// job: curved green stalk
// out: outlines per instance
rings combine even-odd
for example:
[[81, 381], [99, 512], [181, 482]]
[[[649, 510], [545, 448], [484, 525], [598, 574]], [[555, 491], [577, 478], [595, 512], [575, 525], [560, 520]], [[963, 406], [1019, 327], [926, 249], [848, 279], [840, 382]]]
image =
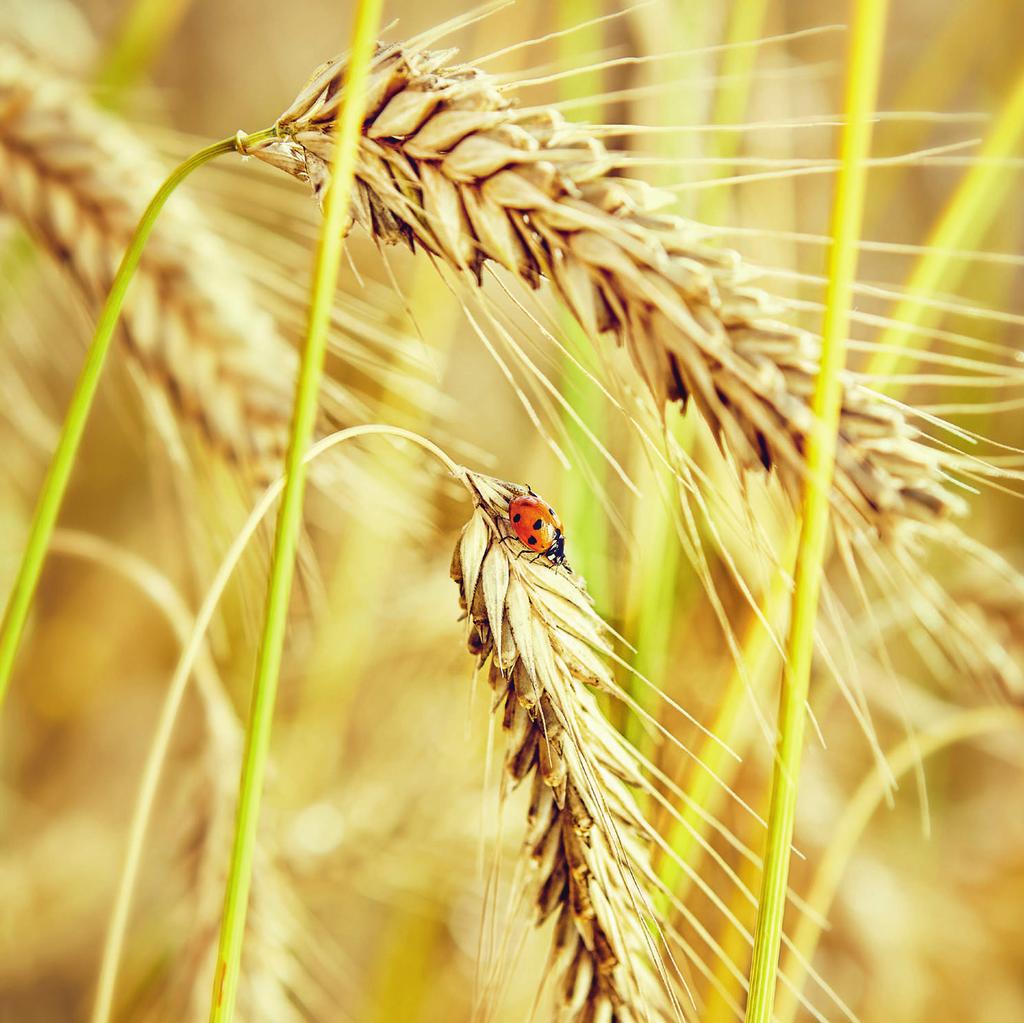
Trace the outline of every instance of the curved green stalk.
[[[833, 830], [831, 839], [817, 866], [806, 900], [813, 912], [802, 914], [793, 936], [793, 946], [787, 951], [786, 973], [793, 983], [781, 992], [776, 1017], [779, 1023], [794, 1023], [798, 1009], [798, 995], [801, 990], [822, 931], [821, 920], [826, 919], [846, 866], [863, 832], [890, 790], [891, 777], [881, 772], [877, 767], [864, 779]], [[956, 713], [931, 731], [905, 738], [885, 759], [893, 775], [897, 780], [926, 758], [955, 744], [995, 732], [1024, 727], [1024, 716], [1016, 708], [991, 707]]]
[[[5, 611], [0, 633], [0, 706], [6, 695], [16, 655], [49, 544], [66, 490], [91, 406], [130, 282], [139, 263], [146, 242], [165, 203], [182, 181], [197, 168], [218, 156], [236, 149], [236, 138], [231, 137], [204, 148], [180, 164], [163, 183], [143, 214], [121, 262], [104, 306], [71, 399], [70, 405], [36, 505], [21, 563]], [[271, 130], [249, 136], [249, 142], [273, 134]]]
[[344, 222], [348, 213], [365, 101], [366, 85], [379, 25], [382, 0], [361, 0], [357, 10], [345, 87], [347, 95], [340, 115], [332, 164], [332, 172], [314, 270], [307, 338], [299, 372], [288, 450], [285, 463], [286, 481], [278, 516], [265, 611], [265, 618], [253, 687], [240, 782], [234, 841], [226, 887], [210, 1013], [210, 1023], [228, 1023], [233, 1018], [255, 849], [259, 810], [284, 641], [297, 545], [301, 527], [305, 478], [305, 456], [315, 421], [331, 311], [342, 259]]
[[[108, 1023], [112, 1014], [115, 983], [126, 931], [131, 897], [141, 864], [142, 849], [175, 722], [183, 700], [189, 671], [177, 675], [165, 696], [153, 741], [148, 752], [129, 833], [124, 865], [106, 937], [91, 1017], [92, 1023]], [[106, 540], [88, 533], [57, 529], [52, 539], [51, 552], [90, 561], [99, 567], [114, 572], [138, 589], [164, 617], [176, 639], [185, 650], [194, 631], [192, 614], [185, 600], [166, 576], [145, 560]], [[189, 662], [201, 687], [211, 690], [220, 684], [213, 661], [203, 643], [205, 626], [200, 633], [194, 656]], [[244, 542], [237, 551], [236, 562], [245, 547]]]
[[871, 122], [875, 107], [885, 31], [887, 0], [861, 0], [854, 4], [854, 23], [847, 77], [847, 122], [843, 132], [841, 162], [832, 217], [833, 243], [829, 263], [829, 282], [822, 333], [821, 363], [812, 404], [816, 426], [807, 437], [807, 478], [804, 486], [802, 526], [798, 551], [787, 662], [783, 671], [778, 722], [779, 735], [773, 772], [767, 843], [755, 932], [746, 1023], [770, 1023], [773, 1009], [801, 760], [820, 582], [828, 532], [829, 500], [842, 396], [841, 372], [845, 363], [846, 345], [857, 259], [857, 249], [866, 195], [866, 161], [870, 154]]
[[[118, 969], [126, 937], [130, 907], [151, 817], [173, 730], [189, 678], [207, 669], [203, 662], [209, 628], [226, 588], [247, 548], [284, 488], [284, 477], [279, 477], [267, 487], [230, 544], [188, 629], [182, 635], [177, 619], [173, 623], [182, 641], [182, 649], [167, 691], [154, 738], [150, 747], [132, 814], [124, 865], [107, 931], [92, 1015], [92, 1023], [106, 1023], [110, 1018]], [[324, 438], [310, 448], [303, 460], [307, 465], [326, 452], [347, 441], [368, 436], [388, 436], [413, 442], [434, 456], [453, 473], [458, 468], [443, 451], [427, 439], [411, 431], [382, 424], [368, 424], [339, 431]], [[179, 598], [152, 574], [139, 559], [123, 555], [119, 563], [129, 568], [134, 579], [146, 577], [148, 589], [160, 597], [162, 607], [173, 608]], [[95, 551], [100, 543], [94, 538], [80, 539], [75, 549]], [[66, 552], [69, 546], [66, 540], [61, 546]]]

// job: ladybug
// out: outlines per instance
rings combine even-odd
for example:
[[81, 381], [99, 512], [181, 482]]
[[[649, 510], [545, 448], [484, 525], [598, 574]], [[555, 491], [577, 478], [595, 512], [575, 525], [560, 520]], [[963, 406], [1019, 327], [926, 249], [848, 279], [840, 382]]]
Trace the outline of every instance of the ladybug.
[[513, 531], [522, 544], [538, 554], [545, 556], [555, 565], [563, 565], [568, 569], [565, 559], [563, 526], [553, 508], [531, 490], [512, 499], [509, 506], [509, 517]]

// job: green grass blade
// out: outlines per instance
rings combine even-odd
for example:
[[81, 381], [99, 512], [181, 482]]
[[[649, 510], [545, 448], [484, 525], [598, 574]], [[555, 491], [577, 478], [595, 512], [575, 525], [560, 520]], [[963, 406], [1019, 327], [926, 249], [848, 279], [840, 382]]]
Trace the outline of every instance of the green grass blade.
[[[673, 621], [680, 611], [675, 598], [679, 590], [679, 605], [696, 599], [701, 586], [693, 573], [684, 573], [683, 559], [671, 516], [654, 506], [655, 520], [644, 534], [652, 536], [652, 548], [663, 552], [661, 562], [653, 569], [645, 569], [636, 642], [639, 650], [638, 667], [649, 679], [668, 679]], [[723, 52], [718, 67], [719, 83], [712, 108], [711, 125], [735, 125], [747, 118], [759, 52], [758, 47], [744, 45], [762, 37], [768, 14], [768, 0], [736, 0], [730, 10], [724, 42], [729, 48]], [[679, 860], [664, 856], [659, 873], [664, 883], [684, 902], [689, 889], [689, 877], [679, 864], [680, 859], [692, 867], [702, 856], [701, 838], [708, 827], [701, 811], [709, 811], [723, 790], [714, 780], [713, 774], [728, 779], [738, 764], [719, 743], [707, 738], [697, 757], [711, 767], [711, 771], [693, 771], [686, 786], [692, 801], [678, 806], [682, 818], [671, 829], [668, 841]], [[749, 696], [744, 670], [737, 665], [718, 707], [712, 732], [734, 750], [744, 738]], [[710, 189], [700, 193], [696, 211], [698, 219], [714, 224], [731, 222], [731, 194], [729, 189]], [[712, 135], [704, 145], [724, 162], [711, 170], [712, 175], [727, 177], [735, 170], [728, 162], [739, 154], [743, 138], [742, 133], [726, 132]], [[758, 644], [769, 639], [754, 623], [744, 646], [743, 658], [747, 677], [759, 677], [767, 661]], [[694, 421], [683, 419], [675, 435], [682, 449], [692, 455], [695, 445]], [[670, 903], [667, 895], [659, 894], [657, 902], [664, 912]], [[650, 586], [644, 581], [653, 575]], [[646, 688], [640, 696], [647, 699]]]
[[[709, 736], [698, 746], [694, 764], [701, 763], [707, 770], [690, 769], [685, 784], [689, 801], [678, 805], [679, 818], [672, 823], [667, 841], [678, 858], [664, 857], [659, 868], [659, 877], [681, 902], [688, 897], [694, 877], [698, 876], [710, 827], [709, 818], [718, 818], [727, 789], [742, 765], [728, 751], [743, 749], [755, 731], [755, 716], [751, 703], [774, 681], [779, 655], [771, 634], [758, 616], [752, 613], [744, 637], [740, 663], [734, 664], [729, 680], [718, 703]], [[785, 611], [790, 597], [788, 583], [795, 553], [796, 537], [794, 533], [782, 568], [777, 569], [761, 604], [762, 616], [776, 627]], [[668, 897], [660, 893], [655, 902], [664, 913], [669, 907]]]
[[871, 134], [885, 34], [887, 0], [862, 0], [854, 5], [854, 22], [847, 76], [847, 122], [843, 131], [841, 161], [832, 216], [832, 246], [829, 262], [829, 280], [822, 334], [821, 363], [813, 400], [816, 426], [807, 437], [808, 472], [803, 495], [802, 525], [798, 550], [787, 662], [783, 672], [778, 723], [779, 734], [773, 771], [768, 835], [754, 940], [746, 1023], [768, 1023], [772, 1018], [796, 804], [797, 784], [801, 761], [819, 589], [828, 532], [829, 500], [842, 396], [841, 372], [845, 363], [846, 345], [866, 191], [866, 161], [870, 154]]
[[[711, 122], [718, 125], [734, 125], [743, 123], [747, 116], [754, 81], [753, 75], [759, 55], [758, 47], [741, 45], [758, 39], [763, 35], [770, 0], [737, 0], [730, 13], [725, 41], [730, 47], [723, 53], [719, 67], [721, 82], [716, 93]], [[712, 136], [708, 143], [711, 154], [721, 158], [722, 162], [711, 169], [710, 175], [725, 178], [735, 173], [735, 167], [728, 162], [739, 154], [744, 139], [742, 132], [725, 132]], [[726, 224], [731, 218], [732, 192], [724, 187], [705, 190], [699, 197], [698, 214], [701, 219], [716, 225]]]
[[208, 146], [187, 159], [170, 174], [145, 210], [119, 266], [74, 390], [66, 417], [37, 502], [22, 559], [0, 628], [0, 706], [7, 693], [16, 655], [48, 547], [58, 516], [87, 420], [130, 282], [138, 265], [145, 245], [161, 210], [178, 185], [194, 170], [217, 156], [235, 150], [236, 140], [232, 137]]
[[[868, 374], [882, 378], [893, 374], [908, 358], [900, 349], [909, 350], [926, 339], [913, 328], [933, 325], [941, 314], [921, 300], [940, 292], [949, 292], [956, 288], [968, 265], [964, 260], [951, 258], [957, 251], [976, 248], [1004, 206], [1016, 172], [1006, 165], [1006, 160], [1018, 152], [1024, 139], [1024, 78], [1022, 74], [981, 148], [977, 161], [965, 175], [950, 202], [928, 238], [929, 251], [922, 255], [905, 286], [906, 296], [891, 314], [894, 324], [879, 337], [880, 348], [867, 367]], [[894, 395], [903, 389], [897, 385], [886, 386], [884, 379], [877, 379], [872, 385]]]
[[[600, 511], [603, 493], [608, 481], [607, 464], [583, 429], [568, 412], [563, 412], [562, 423], [570, 442], [575, 471], [566, 474], [558, 499], [560, 516], [570, 527], [571, 560], [575, 569], [584, 576], [599, 608], [606, 614], [614, 614], [616, 609], [611, 604], [614, 587], [609, 566], [608, 552], [611, 548], [607, 516]], [[606, 443], [608, 438], [607, 412], [604, 397], [587, 377], [588, 371], [600, 376], [600, 365], [583, 330], [570, 314], [563, 313], [559, 321], [564, 342], [570, 354], [564, 356], [561, 369], [562, 389], [576, 411], [600, 442]], [[567, 68], [582, 67], [595, 59], [603, 44], [603, 25], [590, 24], [559, 37], [557, 51], [559, 66]], [[558, 6], [557, 26], [559, 30], [569, 30], [597, 19], [602, 12], [598, 0], [569, 0]], [[566, 100], [582, 99], [599, 94], [604, 86], [601, 70], [567, 77], [559, 85], [559, 97]], [[600, 123], [602, 116], [601, 103], [596, 101], [576, 111], [577, 119]]]
[[286, 483], [279, 510], [266, 603], [264, 624], [253, 687], [240, 782], [234, 841], [227, 881], [210, 1012], [210, 1023], [227, 1023], [233, 1018], [253, 865], [259, 811], [303, 507], [306, 451], [315, 422], [331, 312], [344, 245], [343, 232], [357, 157], [367, 80], [379, 25], [382, 0], [361, 0], [357, 10], [345, 86], [347, 94], [340, 116], [322, 227], [315, 262], [307, 337], [299, 372], [286, 464]]
[[[208, 640], [207, 635], [224, 593], [244, 554], [284, 488], [284, 477], [279, 477], [266, 488], [226, 551], [188, 629], [182, 636], [182, 649], [165, 697], [164, 707], [147, 759], [128, 831], [128, 841], [124, 864], [106, 937], [91, 1023], [107, 1023], [113, 1008], [114, 987], [126, 938], [131, 902], [162, 774], [165, 767], [172, 729], [183, 700], [189, 678], [204, 670], [202, 658]], [[325, 437], [308, 449], [304, 461], [308, 464], [343, 443], [370, 436], [387, 436], [412, 442], [439, 460], [450, 473], [457, 473], [458, 467], [444, 452], [425, 437], [408, 430], [383, 424], [368, 424], [342, 430]], [[90, 538], [87, 549], [95, 552], [98, 543]], [[124, 562], [130, 567], [144, 564], [129, 558]], [[173, 606], [176, 597], [172, 592], [165, 602]], [[69, 551], [66, 536], [63, 550]], [[80, 551], [84, 541], [77, 544]]]
[[[687, 619], [687, 610], [700, 596], [700, 584], [684, 554], [678, 533], [680, 517], [675, 505], [680, 499], [676, 474], [641, 447], [634, 472], [644, 497], [636, 503], [630, 525], [634, 535], [644, 537], [643, 549], [659, 551], [658, 559], [631, 557], [622, 612], [626, 633], [638, 649], [633, 662], [636, 670], [674, 696], [675, 650], [678, 623]], [[694, 49], [713, 42], [708, 11], [696, 4], [665, 5], [647, 31], [648, 52]], [[647, 108], [640, 106], [632, 116], [653, 123], [697, 124], [705, 117], [702, 96], [684, 89], [667, 91]], [[651, 142], [652, 154], [671, 160], [702, 154], [697, 136], [684, 132], [679, 135], [657, 135]], [[665, 429], [685, 453], [692, 454], [695, 443], [694, 419], [685, 417], [680, 408], [672, 407], [665, 409]], [[642, 752], [651, 754], [653, 738], [637, 713], [627, 711], [621, 715], [624, 734]], [[646, 72], [651, 81], [662, 81], [705, 70], [704, 58], [698, 56], [676, 60], [657, 73], [653, 68]], [[623, 682], [631, 698], [645, 711], [658, 716], [659, 696], [655, 690], [632, 677]], [[665, 167], [660, 176], [664, 184], [675, 183], [676, 168]], [[694, 212], [687, 202], [684, 211], [688, 216]]]
[[109, 105], [116, 105], [126, 91], [135, 86], [153, 62], [188, 11], [192, 0], [136, 0], [125, 16], [103, 61], [97, 77], [96, 86], [102, 100]]
[[798, 995], [808, 972], [822, 929], [820, 921], [826, 919], [846, 866], [871, 819], [890, 791], [891, 776], [899, 780], [923, 761], [957, 743], [976, 739], [996, 732], [1020, 729], [1024, 724], [1024, 718], [1018, 709], [1007, 707], [984, 707], [956, 713], [924, 733], [908, 737], [885, 756], [891, 775], [876, 767], [861, 783], [833, 830], [829, 843], [817, 866], [806, 900], [814, 912], [802, 914], [792, 937], [793, 941], [786, 957], [786, 973], [793, 984], [781, 991], [776, 1016], [778, 1023], [795, 1023], [799, 1007]]

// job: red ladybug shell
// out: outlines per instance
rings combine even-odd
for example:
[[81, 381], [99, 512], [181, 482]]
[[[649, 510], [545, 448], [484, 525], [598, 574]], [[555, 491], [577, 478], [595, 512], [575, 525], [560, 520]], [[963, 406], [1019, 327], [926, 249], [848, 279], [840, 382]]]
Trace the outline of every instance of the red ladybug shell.
[[509, 504], [509, 516], [512, 528], [518, 539], [531, 550], [547, 555], [554, 563], [562, 563], [564, 559], [563, 549], [564, 545], [562, 524], [553, 508], [537, 495], [529, 493], [514, 498]]

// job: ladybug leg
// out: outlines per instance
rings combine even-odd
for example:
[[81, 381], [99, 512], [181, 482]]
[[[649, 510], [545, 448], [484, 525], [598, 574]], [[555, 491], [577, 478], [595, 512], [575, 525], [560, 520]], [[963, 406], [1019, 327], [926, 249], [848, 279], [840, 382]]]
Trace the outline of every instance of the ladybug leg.
[[[533, 555], [529, 559], [530, 564], [534, 563], [540, 558], [545, 556], [543, 552], [534, 552], [529, 548], [524, 547], [514, 554], [515, 561], [528, 555]], [[519, 540], [515, 537], [506, 537], [505, 540]], [[521, 546], [521, 541], [519, 541]]]
[[[499, 543], [503, 545], [508, 542], [513, 542], [521, 544], [517, 537], [508, 534], [500, 539]], [[529, 549], [521, 549], [514, 554], [514, 558], [517, 560], [529, 552]]]

